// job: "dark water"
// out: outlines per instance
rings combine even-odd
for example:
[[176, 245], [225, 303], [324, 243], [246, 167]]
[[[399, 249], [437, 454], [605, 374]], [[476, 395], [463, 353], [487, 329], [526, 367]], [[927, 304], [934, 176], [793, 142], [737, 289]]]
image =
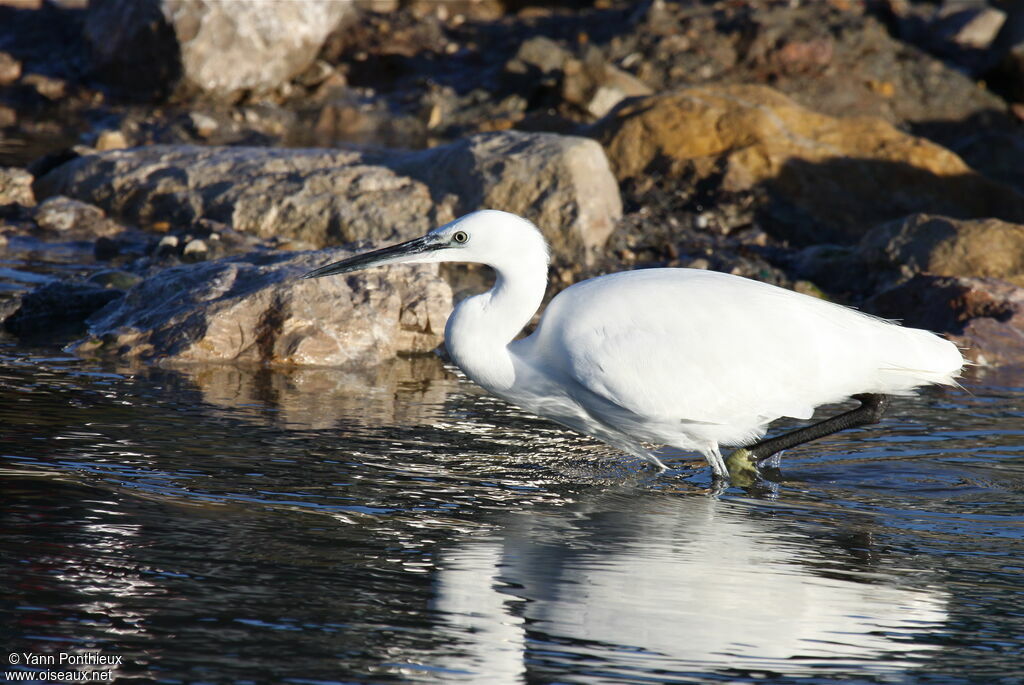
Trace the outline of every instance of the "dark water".
[[485, 396], [429, 359], [402, 362], [368, 378], [324, 369], [285, 373], [218, 368], [188, 370], [118, 369], [0, 341], [0, 492], [3, 657], [95, 653], [122, 658], [114, 676], [161, 682], [584, 682], [588, 683], [723, 682], [1021, 683], [1024, 676], [1024, 383], [1020, 376], [989, 374], [968, 380], [966, 391], [933, 391], [916, 400], [899, 400], [882, 426], [856, 431], [787, 453], [779, 484], [754, 491], [733, 488], [717, 498], [706, 495], [707, 474], [678, 454], [676, 470], [659, 477], [590, 443]]

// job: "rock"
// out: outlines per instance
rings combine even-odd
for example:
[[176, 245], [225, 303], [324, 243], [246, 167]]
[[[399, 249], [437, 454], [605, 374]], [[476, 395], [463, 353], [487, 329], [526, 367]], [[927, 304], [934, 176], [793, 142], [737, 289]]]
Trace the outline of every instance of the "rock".
[[32, 87], [42, 96], [49, 100], [54, 101], [63, 99], [67, 94], [68, 85], [64, 80], [41, 74], [34, 73], [25, 75], [21, 79], [21, 83]]
[[566, 102], [595, 118], [602, 116], [627, 97], [652, 94], [651, 88], [629, 73], [606, 61], [601, 51], [594, 46], [589, 46], [580, 59], [548, 37], [538, 36], [523, 42], [516, 54], [505, 66], [504, 75], [510, 89], [528, 94], [532, 91], [547, 92], [547, 97], [554, 102]]
[[251, 0], [94, 0], [89, 3], [84, 32], [98, 70], [112, 86], [135, 93], [170, 92], [178, 81], [217, 96], [230, 96], [241, 91], [268, 91], [310, 66], [328, 34], [344, 20], [354, 17], [356, 10], [352, 3], [329, 0], [291, 0], [287, 2], [263, 2]]
[[100, 237], [109, 237], [119, 232], [122, 228], [117, 224], [107, 219], [103, 211], [95, 206], [63, 196], [55, 196], [46, 199], [34, 209], [33, 218], [40, 228], [60, 234], [62, 240], [90, 240]]
[[449, 145], [416, 152], [217, 147], [153, 146], [88, 155], [71, 160], [37, 180], [36, 189], [41, 198], [62, 193], [95, 204], [128, 223], [149, 227], [164, 221], [183, 228], [205, 220], [217, 221], [262, 238], [306, 241], [318, 247], [361, 240], [377, 242], [413, 237], [469, 211], [485, 207], [515, 212], [537, 222], [562, 258], [584, 263], [604, 243], [622, 213], [618, 187], [600, 145], [586, 138], [509, 131], [476, 135]]
[[653, 92], [651, 88], [632, 75], [605, 61], [597, 47], [590, 46], [582, 60], [570, 60], [563, 67], [562, 95], [565, 100], [580, 107], [593, 117], [598, 118], [605, 115], [616, 105], [627, 97], [648, 95]]
[[865, 304], [866, 310], [881, 316], [901, 319], [905, 325], [941, 332], [964, 349], [965, 356], [979, 364], [1000, 365], [1024, 363], [1024, 289], [1002, 280], [990, 278], [954, 277], [918, 274], [906, 282], [876, 295]]
[[6, 331], [20, 337], [47, 337], [50, 341], [81, 332], [88, 317], [112, 301], [123, 296], [123, 291], [112, 289], [97, 285], [54, 281], [46, 284], [22, 296], [18, 308], [4, 319], [3, 326]]
[[209, 248], [206, 242], [200, 239], [195, 239], [188, 242], [185, 246], [182, 252], [182, 259], [187, 262], [192, 262], [203, 261], [207, 259], [209, 255]]
[[540, 227], [555, 253], [573, 260], [589, 263], [598, 249], [603, 246], [622, 214], [622, 205], [618, 187], [602, 148], [587, 138], [551, 134], [505, 131], [475, 135], [451, 144], [398, 158], [390, 163], [393, 169], [429, 184], [433, 195], [440, 201], [447, 196], [454, 198], [455, 215], [460, 215], [482, 208], [500, 209], [524, 216]]
[[781, 94], [765, 86], [720, 86], [687, 89], [673, 93], [629, 100], [595, 125], [591, 133], [602, 141], [617, 175], [621, 181], [653, 173], [692, 173], [720, 183], [725, 190], [765, 189], [771, 200], [788, 209], [786, 216], [769, 227], [777, 236], [804, 243], [821, 242], [851, 243], [862, 237], [865, 227], [923, 210], [960, 218], [995, 216], [1010, 221], [1024, 221], [1024, 196], [971, 170], [956, 154], [931, 142], [904, 133], [880, 119], [867, 117], [834, 118], [805, 109]]
[[342, 150], [298, 150], [234, 147], [150, 146], [82, 156], [51, 171], [36, 183], [42, 197], [64, 193], [103, 207], [110, 214], [144, 227], [162, 223], [184, 229], [205, 219], [222, 223], [262, 238], [278, 237], [297, 238], [321, 246], [368, 239], [377, 242], [421, 233], [454, 217], [436, 208], [426, 185], [366, 160], [362, 152]]
[[22, 63], [6, 52], [0, 52], [0, 86], [5, 86], [14, 83], [21, 77], [22, 71]]
[[114, 269], [110, 269], [97, 272], [93, 274], [87, 279], [87, 283], [107, 288], [113, 288], [125, 291], [133, 287], [144, 279], [137, 274]]
[[990, 277], [1006, 280], [1024, 287], [1024, 225], [1007, 223], [996, 219], [961, 220], [924, 214], [915, 214], [905, 219], [879, 226], [865, 235], [858, 249], [858, 255], [870, 272], [882, 269], [902, 271], [903, 276], [922, 273], [940, 276]]
[[401, 354], [430, 352], [442, 341], [445, 321], [451, 307], [451, 289], [437, 275], [437, 266], [412, 267], [399, 278], [377, 270], [344, 277], [300, 281], [299, 276], [312, 268], [350, 255], [342, 249], [307, 253], [260, 253], [170, 268], [153, 275], [131, 289], [123, 299], [96, 313], [88, 322], [90, 337], [75, 348], [81, 354], [109, 353], [126, 358], [172, 364], [203, 362], [247, 362], [303, 365], [352, 366], [375, 365]]
[[979, 131], [961, 141], [952, 149], [972, 167], [992, 179], [1012, 186], [1019, 193], [1024, 193], [1024, 164], [1020, 164], [1024, 156], [1024, 134], [1007, 131], [986, 130]]
[[30, 207], [35, 205], [35, 197], [32, 190], [33, 175], [27, 171], [20, 168], [0, 167], [0, 206], [15, 204]]
[[115, 130], [106, 130], [101, 132], [97, 138], [95, 145], [95, 149], [101, 151], [126, 148], [130, 146], [128, 140], [122, 132]]
[[995, 74], [996, 79], [1006, 92], [1010, 99], [1018, 103], [1024, 102], [1024, 3], [1018, 1], [1010, 4], [1008, 8], [1008, 15], [996, 39], [995, 49], [1001, 57], [1001, 61]]

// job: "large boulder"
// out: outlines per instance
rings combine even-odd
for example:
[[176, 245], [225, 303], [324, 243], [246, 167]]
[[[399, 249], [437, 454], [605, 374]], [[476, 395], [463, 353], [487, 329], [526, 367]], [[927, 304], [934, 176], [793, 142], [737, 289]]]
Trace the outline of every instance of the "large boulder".
[[80, 354], [112, 354], [120, 357], [171, 364], [206, 362], [235, 362], [335, 366], [373, 366], [402, 353], [430, 352], [443, 340], [444, 325], [451, 308], [451, 289], [436, 275], [437, 265], [406, 268], [400, 275], [376, 270], [345, 277], [302, 280], [298, 277], [312, 268], [351, 255], [343, 249], [301, 253], [260, 253], [167, 269], [146, 279], [88, 319], [90, 337], [76, 346]]
[[960, 218], [995, 216], [1010, 221], [1024, 221], [1024, 196], [973, 171], [954, 153], [938, 145], [903, 132], [880, 119], [868, 117], [837, 118], [811, 111], [771, 88], [752, 85], [693, 87], [673, 93], [629, 100], [595, 125], [592, 133], [603, 143], [618, 178], [625, 180], [653, 173], [684, 173], [719, 181], [726, 190], [765, 189], [772, 200], [792, 209], [787, 215], [805, 220], [770, 225], [782, 237], [802, 242], [856, 242], [870, 226], [923, 210]]
[[294, 238], [320, 247], [359, 240], [378, 241], [412, 237], [478, 208], [494, 208], [521, 214], [539, 225], [560, 257], [585, 263], [604, 243], [623, 212], [618, 187], [600, 145], [586, 138], [510, 131], [481, 134], [444, 146], [421, 151], [378, 150], [374, 151], [229, 147], [157, 146], [90, 154], [61, 165], [37, 181], [34, 188], [40, 198], [61, 194], [94, 204], [126, 222], [147, 226], [163, 222], [186, 226], [202, 220], [217, 221], [262, 237]]
[[960, 220], [924, 214], [916, 214], [902, 220], [881, 225], [866, 234], [857, 250], [857, 255], [869, 271], [898, 271], [904, 277], [919, 273], [927, 273], [938, 276], [989, 277], [1006, 280], [1024, 287], [1024, 225], [1009, 223], [995, 219]]
[[213, 95], [229, 96], [239, 91], [267, 91], [308, 68], [330, 32], [355, 12], [354, 3], [331, 0], [290, 0], [286, 2], [267, 2], [260, 0], [91, 0], [84, 30], [97, 69], [113, 87], [142, 94], [172, 90], [179, 80]]
[[397, 172], [417, 179], [428, 185], [437, 202], [451, 201], [456, 214], [460, 215], [482, 208], [500, 209], [527, 217], [541, 228], [556, 254], [586, 261], [605, 243], [622, 214], [621, 195], [603, 150], [592, 140], [574, 136], [509, 131], [475, 135], [448, 145], [410, 154], [396, 156], [385, 162]]

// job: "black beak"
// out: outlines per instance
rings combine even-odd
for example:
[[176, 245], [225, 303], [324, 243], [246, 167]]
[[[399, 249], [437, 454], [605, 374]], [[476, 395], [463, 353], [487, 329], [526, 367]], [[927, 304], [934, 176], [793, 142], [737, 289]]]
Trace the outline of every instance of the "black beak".
[[435, 242], [436, 238], [428, 234], [409, 241], [380, 249], [322, 266], [303, 275], [301, 279], [309, 279], [346, 273], [379, 265], [405, 262], [409, 257], [447, 247], [444, 243]]

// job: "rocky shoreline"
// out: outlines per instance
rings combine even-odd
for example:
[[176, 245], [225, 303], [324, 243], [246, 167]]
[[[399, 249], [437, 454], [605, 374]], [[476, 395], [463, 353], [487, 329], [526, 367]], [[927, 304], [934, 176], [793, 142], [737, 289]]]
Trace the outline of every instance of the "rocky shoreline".
[[[479, 269], [423, 268], [303, 283], [294, 277], [363, 243], [403, 240], [479, 207], [498, 208], [524, 215], [539, 224], [554, 248], [550, 294], [582, 278], [620, 269], [671, 266], [720, 269], [823, 296], [948, 335], [981, 365], [1024, 365], [1024, 2], [776, 2], [772, 0], [529, 3], [497, 0], [256, 3], [262, 10], [186, 0], [94, 0], [86, 3], [1, 3], [0, 98], [0, 252], [18, 275], [0, 297], [0, 318], [7, 336], [70, 342], [78, 353], [166, 364], [213, 362], [366, 367], [438, 347], [450, 304], [481, 281]], [[236, 27], [262, 28], [262, 54], [243, 41], [246, 31], [224, 32], [226, 12]], [[77, 265], [57, 272], [35, 265], [55, 262]]]

